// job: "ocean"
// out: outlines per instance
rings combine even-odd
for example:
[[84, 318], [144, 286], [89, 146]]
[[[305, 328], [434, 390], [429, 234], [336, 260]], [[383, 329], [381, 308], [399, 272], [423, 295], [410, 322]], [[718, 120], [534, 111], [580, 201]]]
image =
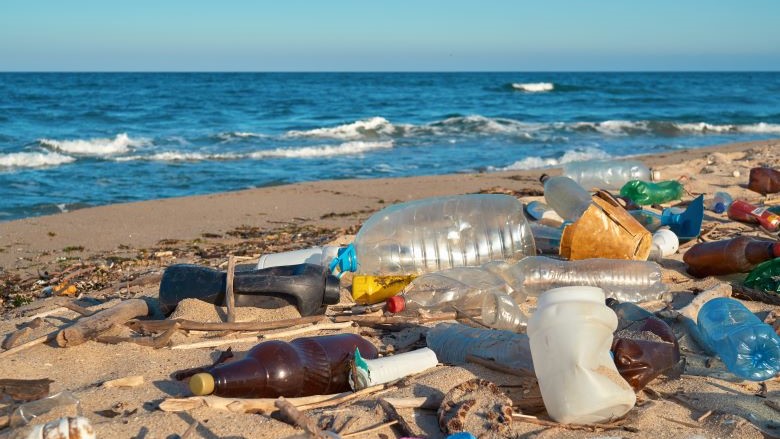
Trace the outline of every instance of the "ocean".
[[694, 73], [501, 73], [0, 73], [0, 221], [49, 214], [105, 204], [210, 193], [322, 179], [372, 178], [529, 169], [594, 158], [605, 158], [780, 137], [780, 72]]

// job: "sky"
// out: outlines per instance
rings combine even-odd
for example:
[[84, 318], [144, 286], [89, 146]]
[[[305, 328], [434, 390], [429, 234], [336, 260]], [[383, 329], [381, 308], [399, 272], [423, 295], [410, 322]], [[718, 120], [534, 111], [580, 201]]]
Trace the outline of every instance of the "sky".
[[780, 70], [780, 0], [654, 0], [650, 1], [612, 0], [470, 0], [359, 1], [347, 0], [221, 0], [136, 0], [121, 2], [101, 0], [1, 0], [0, 5], [0, 71], [491, 71]]

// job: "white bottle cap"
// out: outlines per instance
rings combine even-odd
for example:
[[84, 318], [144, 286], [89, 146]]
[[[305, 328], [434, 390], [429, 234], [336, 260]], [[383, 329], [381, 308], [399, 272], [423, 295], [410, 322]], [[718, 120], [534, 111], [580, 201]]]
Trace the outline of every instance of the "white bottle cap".
[[652, 243], [660, 249], [661, 256], [666, 257], [675, 254], [679, 248], [679, 240], [676, 234], [667, 228], [661, 228], [654, 233], [652, 237]]

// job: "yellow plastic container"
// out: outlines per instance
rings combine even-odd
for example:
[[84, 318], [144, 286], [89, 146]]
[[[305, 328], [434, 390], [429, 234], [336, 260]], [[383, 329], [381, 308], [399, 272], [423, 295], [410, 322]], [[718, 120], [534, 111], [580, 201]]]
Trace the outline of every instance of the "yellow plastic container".
[[417, 275], [400, 275], [384, 276], [362, 275], [358, 275], [353, 276], [352, 285], [352, 294], [353, 300], [357, 303], [365, 305], [379, 303], [397, 294], [411, 282]]

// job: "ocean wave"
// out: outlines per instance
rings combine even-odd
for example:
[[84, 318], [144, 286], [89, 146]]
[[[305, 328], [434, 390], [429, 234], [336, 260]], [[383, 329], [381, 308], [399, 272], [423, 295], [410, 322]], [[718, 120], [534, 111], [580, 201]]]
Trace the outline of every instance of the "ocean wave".
[[72, 154], [94, 156], [101, 156], [121, 154], [129, 152], [133, 148], [145, 146], [150, 143], [148, 139], [142, 138], [131, 138], [125, 133], [120, 133], [114, 139], [106, 138], [96, 138], [85, 140], [81, 139], [69, 140], [38, 139], [41, 146]]
[[707, 134], [711, 133], [720, 134], [738, 133], [757, 134], [765, 134], [780, 133], [780, 124], [771, 124], [762, 122], [753, 124], [713, 124], [705, 122], [691, 123], [686, 123], [667, 121], [647, 121], [609, 120], [600, 122], [579, 122], [568, 124], [559, 123], [552, 126], [561, 129], [568, 129], [576, 131], [590, 131], [612, 136], [627, 135], [641, 135], [645, 134], [665, 136], [675, 136], [689, 134]]
[[573, 162], [597, 159], [607, 159], [611, 157], [608, 153], [598, 148], [590, 147], [567, 151], [559, 157], [541, 157], [535, 156], [527, 157], [503, 168], [495, 168], [491, 167], [487, 169], [494, 171], [521, 170], [544, 168], [559, 166], [566, 163]]
[[516, 90], [527, 92], [544, 92], [553, 91], [555, 87], [553, 83], [545, 82], [540, 82], [536, 83], [512, 83], [512, 88]]
[[344, 155], [355, 155], [378, 149], [388, 149], [393, 147], [393, 141], [387, 141], [368, 142], [364, 141], [352, 141], [336, 145], [327, 145], [293, 148], [280, 148], [264, 151], [257, 151], [249, 154], [249, 157], [254, 159], [271, 158], [307, 158], [322, 157]]
[[250, 132], [232, 131], [234, 132], [225, 132], [217, 134], [215, 137], [224, 142], [228, 142], [238, 140], [250, 138], [264, 138], [268, 137], [267, 135], [258, 133]]
[[310, 129], [312, 130], [293, 130], [286, 133], [286, 137], [304, 137], [327, 138], [346, 140], [350, 140], [373, 139], [397, 135], [398, 128], [382, 117], [372, 117], [354, 122], [333, 127]]
[[19, 152], [15, 153], [4, 154], [0, 155], [0, 168], [34, 168], [56, 166], [75, 161], [74, 157], [69, 156], [53, 152], [49, 153], [35, 152]]
[[245, 155], [229, 153], [210, 153], [190, 152], [168, 151], [164, 151], [149, 155], [132, 155], [128, 156], [114, 157], [113, 160], [118, 162], [137, 161], [160, 161], [169, 162], [186, 161], [193, 162], [209, 160], [236, 160], [245, 157]]

